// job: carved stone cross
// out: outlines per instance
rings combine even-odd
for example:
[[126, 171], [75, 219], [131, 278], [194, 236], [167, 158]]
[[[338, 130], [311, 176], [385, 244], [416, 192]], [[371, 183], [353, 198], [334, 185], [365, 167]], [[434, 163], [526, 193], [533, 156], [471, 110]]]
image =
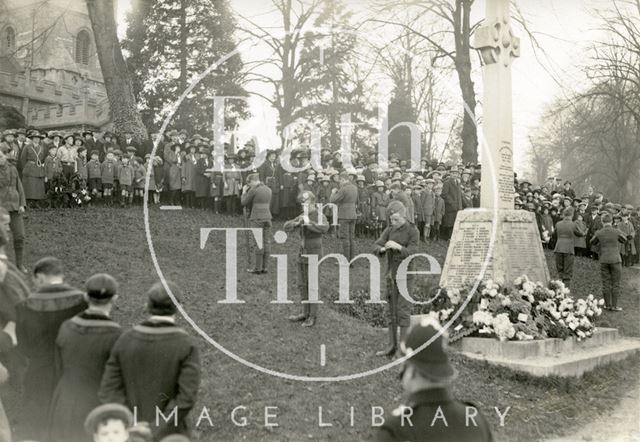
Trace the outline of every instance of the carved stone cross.
[[481, 208], [513, 209], [514, 189], [512, 131], [512, 107], [511, 66], [513, 59], [520, 56], [520, 39], [514, 35], [511, 27], [509, 10], [510, 0], [487, 0], [484, 24], [476, 31], [474, 45], [480, 52], [483, 62], [483, 78], [484, 88], [482, 136], [480, 140], [482, 164], [481, 195]]

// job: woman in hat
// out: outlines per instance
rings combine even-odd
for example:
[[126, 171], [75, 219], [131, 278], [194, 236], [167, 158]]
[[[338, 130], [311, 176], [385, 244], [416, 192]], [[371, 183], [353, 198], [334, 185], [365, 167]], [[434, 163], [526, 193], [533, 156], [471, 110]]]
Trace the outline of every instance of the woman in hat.
[[196, 167], [198, 159], [196, 153], [197, 148], [195, 144], [188, 143], [187, 146], [188, 151], [184, 158], [181, 171], [182, 177], [182, 192], [184, 204], [189, 208], [195, 208], [195, 189], [197, 172], [196, 171]]
[[278, 155], [275, 150], [268, 150], [266, 160], [258, 169], [258, 172], [260, 177], [260, 181], [266, 184], [272, 190], [272, 197], [270, 205], [270, 210], [273, 216], [277, 216], [279, 214], [280, 204], [280, 184], [277, 177], [278, 167], [277, 157]]
[[19, 151], [19, 147], [15, 140], [16, 131], [12, 129], [6, 129], [2, 134], [2, 138], [0, 142], [0, 149], [5, 151], [9, 161], [16, 167], [18, 159]]
[[210, 173], [208, 170], [213, 166], [210, 160], [209, 149], [205, 146], [200, 146], [198, 157], [196, 164], [195, 185], [195, 195], [197, 207], [204, 209], [209, 206], [209, 201], [211, 185]]
[[223, 173], [223, 178], [224, 186], [223, 193], [225, 204], [226, 212], [231, 215], [239, 213], [239, 200], [242, 183], [242, 179], [240, 171], [237, 170], [236, 161], [236, 154], [229, 154], [224, 158], [226, 159], [225, 170]]
[[165, 162], [168, 167], [168, 184], [168, 189], [170, 193], [170, 202], [174, 205], [181, 205], [182, 173], [182, 165], [183, 155], [180, 144], [176, 143], [172, 143], [165, 158]]
[[37, 130], [31, 130], [28, 137], [32, 142], [24, 145], [20, 159], [20, 163], [25, 165], [22, 171], [22, 182], [24, 189], [25, 197], [28, 203], [31, 202], [41, 201], [45, 198], [44, 171], [44, 160], [46, 156], [46, 150], [41, 141], [42, 136]]
[[84, 442], [86, 438], [82, 423], [88, 411], [93, 409], [99, 405], [98, 392], [100, 384], [111, 349], [121, 334], [122, 330], [119, 324], [111, 319], [111, 310], [118, 296], [118, 283], [111, 275], [100, 273], [92, 276], [86, 281], [84, 298], [89, 306], [85, 311], [66, 321], [61, 326], [56, 341], [55, 347], [57, 366], [53, 367], [59, 380], [54, 391], [49, 414], [49, 441]]

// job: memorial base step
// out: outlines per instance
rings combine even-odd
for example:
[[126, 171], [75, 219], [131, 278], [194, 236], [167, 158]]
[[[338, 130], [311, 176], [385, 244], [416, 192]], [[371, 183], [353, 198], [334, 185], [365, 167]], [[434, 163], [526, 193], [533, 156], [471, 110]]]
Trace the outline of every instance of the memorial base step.
[[[547, 376], [578, 377], [600, 366], [613, 362], [622, 360], [640, 351], [640, 338], [622, 338], [616, 328], [597, 328], [592, 337], [585, 340], [579, 341], [573, 337], [564, 340], [555, 338], [526, 341], [506, 341], [502, 342], [494, 338], [466, 337], [462, 339], [452, 347], [461, 354], [472, 359], [485, 361], [491, 364], [502, 366], [515, 370], [522, 371], [538, 377]], [[411, 315], [411, 325], [420, 321], [425, 315]]]

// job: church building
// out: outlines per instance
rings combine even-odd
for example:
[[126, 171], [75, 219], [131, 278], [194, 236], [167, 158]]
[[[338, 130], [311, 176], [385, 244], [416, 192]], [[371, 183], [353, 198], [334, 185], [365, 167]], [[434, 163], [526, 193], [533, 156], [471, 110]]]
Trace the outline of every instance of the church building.
[[0, 104], [15, 107], [25, 118], [26, 124], [40, 129], [104, 129], [110, 122], [109, 107], [85, 0], [0, 0]]

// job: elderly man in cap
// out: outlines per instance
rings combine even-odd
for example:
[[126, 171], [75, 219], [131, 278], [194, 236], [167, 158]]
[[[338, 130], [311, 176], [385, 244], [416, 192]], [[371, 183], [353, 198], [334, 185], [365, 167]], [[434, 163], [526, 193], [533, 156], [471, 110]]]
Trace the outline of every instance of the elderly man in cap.
[[[408, 222], [405, 208], [401, 207], [390, 215], [390, 224], [383, 232], [375, 243], [374, 252], [378, 255], [386, 255], [387, 259], [386, 279], [387, 317], [389, 344], [386, 348], [376, 353], [377, 356], [391, 356], [397, 351], [397, 344], [398, 326], [400, 339], [404, 338], [410, 323], [411, 304], [400, 292], [399, 282], [401, 277], [398, 273], [398, 268], [403, 260], [417, 251], [420, 236], [416, 227]], [[405, 273], [403, 284], [410, 295], [412, 278], [411, 274]]]
[[290, 316], [288, 319], [293, 322], [302, 322], [302, 326], [307, 327], [314, 326], [316, 321], [318, 304], [314, 302], [304, 302], [309, 300], [309, 268], [308, 255], [316, 255], [319, 259], [323, 256], [322, 239], [322, 235], [329, 230], [329, 224], [326, 217], [322, 213], [317, 211], [316, 200], [314, 194], [308, 191], [303, 191], [300, 196], [300, 201], [303, 207], [303, 213], [294, 219], [287, 221], [284, 225], [285, 231], [289, 231], [298, 230], [301, 238], [301, 245], [298, 257], [297, 270], [298, 268], [298, 286], [303, 304], [303, 310], [301, 314]]
[[[121, 335], [114, 345], [104, 373], [99, 393], [100, 400], [104, 403], [120, 403], [136, 411], [137, 419], [150, 423], [155, 440], [176, 433], [188, 435], [189, 431], [186, 419], [196, 400], [200, 379], [200, 362], [198, 348], [187, 332], [175, 324], [176, 306], [162, 283], [156, 283], [147, 291], [149, 318]], [[174, 283], [165, 282], [175, 297], [179, 297], [179, 289]]]
[[255, 260], [253, 268], [246, 269], [249, 273], [258, 274], [263, 274], [267, 273], [266, 267], [268, 258], [270, 253], [270, 231], [272, 224], [272, 216], [270, 209], [272, 194], [271, 188], [262, 183], [258, 173], [253, 173], [247, 176], [247, 184], [244, 186], [241, 201], [242, 206], [245, 208], [245, 213], [249, 213], [249, 220], [252, 228], [258, 228], [262, 230], [262, 246], [256, 247], [254, 241], [250, 240], [251, 247]]
[[86, 281], [84, 298], [88, 304], [88, 309], [63, 323], [57, 336], [55, 350], [57, 363], [55, 369], [56, 375], [59, 379], [52, 400], [49, 416], [49, 441], [84, 442], [86, 438], [82, 423], [88, 411], [99, 405], [98, 392], [106, 363], [112, 348], [122, 331], [121, 327], [110, 316], [113, 304], [118, 297], [118, 283], [111, 275], [100, 273], [92, 276]]
[[406, 402], [395, 409], [376, 432], [376, 440], [380, 442], [403, 441], [445, 441], [458, 442], [467, 441], [488, 442], [493, 440], [488, 422], [475, 405], [469, 402], [456, 400], [453, 396], [452, 383], [457, 376], [457, 371], [452, 367], [447, 354], [447, 334], [434, 319], [425, 318], [411, 328], [405, 340], [400, 345], [402, 354], [409, 357], [404, 363], [401, 375], [402, 386], [406, 396]]
[[358, 197], [358, 188], [352, 181], [347, 171], [340, 172], [340, 187], [333, 190], [330, 199], [330, 203], [336, 204], [338, 208], [338, 222], [339, 226], [338, 235], [341, 240], [344, 257], [351, 261], [354, 255], [354, 247], [355, 225], [357, 217], [356, 208]]

